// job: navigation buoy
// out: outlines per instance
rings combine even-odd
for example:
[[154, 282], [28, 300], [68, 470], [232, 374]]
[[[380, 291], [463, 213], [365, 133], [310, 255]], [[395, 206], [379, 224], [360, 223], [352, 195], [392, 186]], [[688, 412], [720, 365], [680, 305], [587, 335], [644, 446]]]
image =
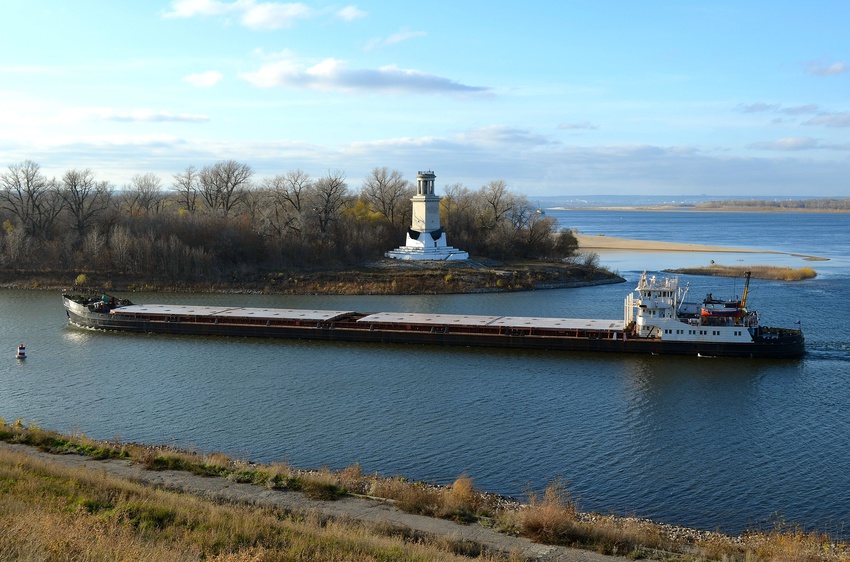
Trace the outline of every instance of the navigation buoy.
[[22, 344], [18, 346], [16, 358], [20, 360], [26, 359], [26, 355], [25, 346]]

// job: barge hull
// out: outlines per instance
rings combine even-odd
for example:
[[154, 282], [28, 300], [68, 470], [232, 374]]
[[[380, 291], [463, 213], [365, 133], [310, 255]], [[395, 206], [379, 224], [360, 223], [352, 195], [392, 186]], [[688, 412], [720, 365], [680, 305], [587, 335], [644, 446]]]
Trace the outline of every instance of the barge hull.
[[575, 331], [575, 335], [537, 333], [533, 330], [494, 328], [461, 328], [449, 325], [413, 326], [392, 326], [357, 323], [358, 319], [368, 316], [350, 313], [348, 317], [331, 322], [257, 323], [250, 319], [212, 317], [203, 319], [175, 316], [142, 318], [123, 315], [119, 312], [103, 313], [90, 311], [87, 307], [66, 299], [66, 310], [70, 322], [80, 327], [127, 332], [204, 336], [252, 337], [347, 342], [448, 346], [590, 352], [632, 353], [660, 355], [697, 355], [715, 357], [797, 357], [803, 353], [803, 336], [794, 330], [783, 330], [769, 339], [750, 343], [665, 341], [658, 338], [630, 338], [622, 329]]

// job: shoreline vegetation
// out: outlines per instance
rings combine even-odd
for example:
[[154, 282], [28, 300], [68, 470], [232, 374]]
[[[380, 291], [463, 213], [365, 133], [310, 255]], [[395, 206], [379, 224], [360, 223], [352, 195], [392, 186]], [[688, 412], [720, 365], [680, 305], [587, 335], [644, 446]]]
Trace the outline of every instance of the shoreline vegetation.
[[0, 269], [0, 286], [6, 288], [85, 291], [94, 292], [163, 292], [253, 293], [289, 295], [368, 295], [447, 294], [521, 291], [620, 283], [626, 280], [598, 265], [598, 256], [591, 254], [574, 262], [497, 262], [493, 261], [421, 262], [384, 259], [360, 267], [246, 274], [224, 279], [190, 282], [158, 277], [88, 271], [76, 275], [65, 272], [53, 272]]
[[[561, 479], [555, 479], [541, 492], [529, 492], [525, 503], [476, 490], [471, 477], [463, 473], [448, 487], [365, 473], [357, 463], [340, 470], [300, 470], [285, 464], [261, 465], [215, 453], [204, 454], [170, 447], [95, 440], [82, 435], [65, 435], [16, 420], [9, 424], [0, 419], [0, 554], [4, 559], [33, 560], [101, 559], [250, 561], [340, 559], [357, 561], [388, 560], [477, 560], [501, 561], [573, 559], [598, 560], [592, 553], [637, 559], [692, 561], [846, 561], [850, 555], [849, 543], [791, 525], [733, 536], [661, 524], [642, 519], [581, 512]], [[578, 554], [574, 547], [590, 552]]]
[[793, 200], [729, 199], [688, 204], [632, 205], [610, 206], [565, 206], [555, 207], [554, 210], [640, 211], [656, 211], [660, 212], [669, 211], [718, 212], [799, 212], [822, 213], [850, 213], [850, 198], [814, 198], [810, 199]]
[[751, 272], [753, 278], [762, 279], [788, 281], [797, 281], [815, 278], [817, 274], [811, 267], [794, 268], [762, 265], [742, 266], [729, 266], [717, 264], [712, 264], [711, 266], [691, 268], [682, 268], [665, 270], [665, 272], [679, 274], [740, 278], [744, 276], [746, 272]]

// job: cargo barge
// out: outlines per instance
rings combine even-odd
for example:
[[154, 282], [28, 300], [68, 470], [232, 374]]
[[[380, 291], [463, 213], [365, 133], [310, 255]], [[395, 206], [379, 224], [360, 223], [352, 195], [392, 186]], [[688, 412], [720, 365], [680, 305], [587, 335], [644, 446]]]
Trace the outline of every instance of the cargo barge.
[[391, 312], [365, 313], [346, 310], [313, 310], [175, 305], [139, 305], [107, 295], [95, 298], [65, 294], [63, 300], [69, 322], [80, 327], [145, 333], [300, 339], [349, 342], [397, 343], [521, 349], [726, 357], [799, 357], [805, 352], [802, 330], [761, 326], [757, 312], [746, 310], [746, 297], [749, 279], [742, 300], [720, 301], [710, 295], [701, 303], [688, 303], [684, 299], [688, 292], [679, 290], [678, 279], [649, 277], [644, 272], [634, 293], [625, 298], [623, 320], [613, 320]]

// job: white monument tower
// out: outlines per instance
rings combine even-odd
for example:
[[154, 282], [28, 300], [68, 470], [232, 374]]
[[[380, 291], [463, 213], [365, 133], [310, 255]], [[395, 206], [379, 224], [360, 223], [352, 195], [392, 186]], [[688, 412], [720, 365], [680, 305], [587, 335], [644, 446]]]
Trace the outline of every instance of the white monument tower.
[[405, 246], [400, 247], [385, 254], [388, 258], [408, 260], [464, 260], [469, 258], [468, 253], [449, 246], [446, 242], [446, 235], [440, 223], [440, 196], [435, 195], [434, 188], [436, 175], [431, 171], [420, 171], [417, 175], [417, 193], [412, 199], [412, 225], [408, 230]]

